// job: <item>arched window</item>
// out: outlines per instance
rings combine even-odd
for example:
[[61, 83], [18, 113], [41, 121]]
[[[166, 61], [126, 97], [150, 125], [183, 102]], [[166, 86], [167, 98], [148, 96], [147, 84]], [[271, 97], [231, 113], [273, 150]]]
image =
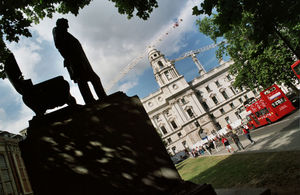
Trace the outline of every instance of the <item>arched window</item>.
[[206, 139], [207, 135], [205, 131], [201, 128], [198, 132], [198, 133], [201, 138], [202, 139]]
[[165, 75], [168, 80], [171, 80], [172, 78], [169, 72], [167, 71], [163, 73], [165, 74]]
[[158, 61], [158, 64], [160, 68], [163, 68], [164, 65], [163, 64], [161, 61]]

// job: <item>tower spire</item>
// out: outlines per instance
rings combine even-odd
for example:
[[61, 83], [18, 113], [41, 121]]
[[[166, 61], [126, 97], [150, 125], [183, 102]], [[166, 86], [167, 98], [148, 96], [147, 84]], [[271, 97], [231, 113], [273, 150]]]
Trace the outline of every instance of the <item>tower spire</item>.
[[148, 57], [149, 61], [154, 73], [156, 81], [157, 81], [160, 87], [161, 87], [173, 81], [180, 76], [175, 68], [174, 64], [172, 63], [168, 60], [165, 57], [162, 53], [154, 48], [154, 47], [150, 47], [148, 51]]

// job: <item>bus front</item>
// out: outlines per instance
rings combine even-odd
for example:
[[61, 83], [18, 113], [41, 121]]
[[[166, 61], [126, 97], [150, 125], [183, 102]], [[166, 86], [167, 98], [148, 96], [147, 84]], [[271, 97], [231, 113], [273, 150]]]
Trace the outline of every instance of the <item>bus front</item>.
[[275, 84], [273, 85], [267, 89], [261, 92], [261, 96], [264, 100], [270, 110], [271, 111], [275, 112], [275, 113], [278, 118], [278, 119], [295, 110], [295, 108], [292, 104], [291, 102], [280, 88]]

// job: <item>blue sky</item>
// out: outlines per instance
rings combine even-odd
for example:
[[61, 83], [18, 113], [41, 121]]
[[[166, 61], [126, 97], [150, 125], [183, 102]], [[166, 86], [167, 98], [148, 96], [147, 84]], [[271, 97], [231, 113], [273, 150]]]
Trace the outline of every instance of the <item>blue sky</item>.
[[[30, 30], [33, 35], [31, 38], [22, 38], [18, 44], [11, 42], [8, 46], [13, 51], [25, 79], [32, 79], [34, 84], [62, 75], [70, 83], [71, 89], [71, 94], [76, 97], [78, 104], [84, 104], [77, 86], [70, 80], [67, 71], [63, 66], [63, 59], [55, 48], [52, 36], [52, 29], [55, 25], [56, 19], [62, 17], [69, 19], [69, 32], [79, 39], [95, 71], [100, 77], [105, 88], [107, 88], [112, 80], [135, 58], [143, 54], [149, 44], [165, 33], [167, 29], [172, 29], [168, 35], [155, 47], [159, 50], [169, 59], [176, 59], [187, 51], [194, 50], [213, 43], [213, 41], [199, 32], [195, 24], [197, 17], [192, 15], [192, 7], [200, 4], [200, 0], [158, 0], [159, 8], [155, 9], [148, 20], [144, 21], [136, 17], [128, 20], [125, 15], [120, 15], [117, 11], [112, 2], [106, 1], [94, 1], [88, 6], [81, 10], [78, 16], [68, 15], [55, 15], [53, 19], [44, 19], [40, 24], [32, 26]], [[35, 114], [23, 104], [22, 98], [14, 89], [7, 80], [0, 81], [0, 89], [1, 93], [0, 104], [0, 130], [5, 130], [13, 133], [17, 133], [28, 126], [28, 122]], [[137, 95], [142, 98], [157, 90], [158, 86], [154, 78], [152, 70], [146, 56], [114, 87], [107, 93], [110, 94], [119, 91], [123, 91], [129, 96]], [[198, 71], [196, 66], [190, 58], [176, 62], [176, 69], [189, 81], [198, 76]], [[199, 60], [208, 71], [219, 64], [215, 56], [215, 48], [197, 55]], [[172, 28], [172, 25], [179, 19], [184, 19], [177, 28]]]

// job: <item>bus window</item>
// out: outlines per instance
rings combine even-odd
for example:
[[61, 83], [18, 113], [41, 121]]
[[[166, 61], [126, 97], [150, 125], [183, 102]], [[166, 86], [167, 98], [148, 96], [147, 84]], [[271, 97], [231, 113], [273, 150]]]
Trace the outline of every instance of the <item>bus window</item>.
[[295, 62], [291, 67], [293, 71], [298, 78], [299, 80], [300, 78], [300, 60], [299, 60]]
[[251, 114], [250, 117], [253, 118], [254, 122], [259, 125], [260, 123], [257, 119], [255, 115], [253, 114]]
[[260, 111], [262, 115], [268, 114], [269, 112], [270, 111], [266, 108], [265, 108]]
[[255, 114], [258, 119], [261, 115], [260, 111], [259, 111], [255, 113]]

